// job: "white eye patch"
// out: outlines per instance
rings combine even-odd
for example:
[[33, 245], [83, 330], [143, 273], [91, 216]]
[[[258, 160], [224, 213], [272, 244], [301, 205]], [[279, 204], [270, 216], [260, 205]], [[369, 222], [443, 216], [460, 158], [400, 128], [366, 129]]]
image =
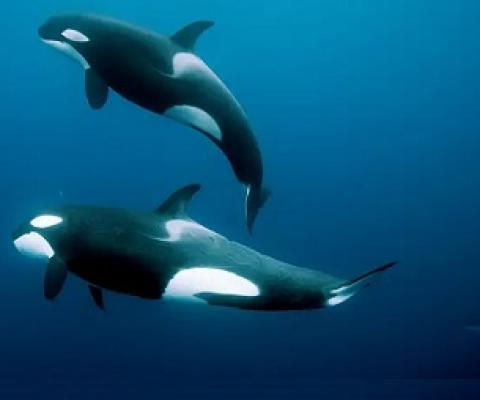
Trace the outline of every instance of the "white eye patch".
[[38, 228], [47, 228], [52, 226], [57, 225], [63, 222], [63, 219], [60, 217], [52, 215], [42, 215], [33, 219], [30, 223], [33, 227]]
[[72, 29], [67, 29], [62, 32], [62, 36], [71, 41], [78, 42], [86, 42], [90, 41], [90, 40], [87, 36], [80, 32], [76, 30]]

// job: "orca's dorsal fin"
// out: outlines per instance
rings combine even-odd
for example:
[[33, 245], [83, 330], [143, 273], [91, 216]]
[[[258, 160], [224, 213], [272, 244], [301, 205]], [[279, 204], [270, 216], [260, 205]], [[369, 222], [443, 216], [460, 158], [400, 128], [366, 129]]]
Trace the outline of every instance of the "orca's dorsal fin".
[[182, 47], [190, 51], [193, 51], [197, 40], [202, 33], [214, 25], [214, 21], [198, 21], [190, 24], [184, 27], [178, 31], [170, 37], [171, 40]]
[[172, 218], [186, 218], [186, 209], [190, 201], [195, 194], [200, 190], [201, 186], [198, 184], [191, 184], [180, 189], [173, 193], [156, 211], [157, 214], [167, 215]]

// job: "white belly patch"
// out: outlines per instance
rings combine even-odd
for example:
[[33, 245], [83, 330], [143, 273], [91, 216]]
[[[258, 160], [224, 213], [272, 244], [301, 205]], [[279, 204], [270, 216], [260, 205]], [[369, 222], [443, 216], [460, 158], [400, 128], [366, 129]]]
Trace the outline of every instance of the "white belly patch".
[[220, 141], [222, 140], [222, 133], [217, 123], [208, 113], [197, 107], [186, 105], [178, 105], [170, 108], [165, 111], [164, 115], [183, 124], [189, 125], [202, 131], [208, 134], [214, 138]]
[[249, 280], [231, 272], [211, 267], [196, 267], [182, 270], [173, 277], [168, 284], [164, 293], [164, 299], [172, 298], [204, 302], [194, 295], [201, 293], [210, 293], [251, 297], [258, 296], [260, 293], [259, 288]]

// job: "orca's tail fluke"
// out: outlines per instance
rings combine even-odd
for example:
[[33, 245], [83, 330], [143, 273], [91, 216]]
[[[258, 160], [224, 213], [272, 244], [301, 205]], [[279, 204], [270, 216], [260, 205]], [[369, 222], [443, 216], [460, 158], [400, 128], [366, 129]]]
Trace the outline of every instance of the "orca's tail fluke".
[[392, 262], [385, 265], [378, 267], [355, 278], [349, 281], [346, 281], [340, 285], [331, 289], [328, 293], [329, 297], [327, 298], [326, 303], [328, 306], [332, 306], [340, 304], [347, 300], [357, 293], [361, 288], [370, 286], [370, 285], [380, 274], [396, 265], [398, 262]]
[[251, 185], [247, 186], [246, 197], [246, 211], [247, 227], [250, 234], [252, 234], [253, 226], [260, 209], [263, 207], [271, 195], [271, 190], [264, 188]]

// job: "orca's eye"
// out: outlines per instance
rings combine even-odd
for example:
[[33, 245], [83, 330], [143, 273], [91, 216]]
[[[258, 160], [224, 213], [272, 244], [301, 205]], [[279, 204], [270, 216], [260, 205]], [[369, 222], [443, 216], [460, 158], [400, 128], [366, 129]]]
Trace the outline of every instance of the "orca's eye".
[[63, 220], [61, 217], [53, 215], [42, 215], [33, 219], [30, 223], [33, 227], [42, 229], [57, 225], [63, 222]]
[[79, 31], [72, 29], [66, 29], [61, 33], [63, 37], [64, 37], [69, 40], [75, 42], [87, 42], [91, 40], [85, 35]]

